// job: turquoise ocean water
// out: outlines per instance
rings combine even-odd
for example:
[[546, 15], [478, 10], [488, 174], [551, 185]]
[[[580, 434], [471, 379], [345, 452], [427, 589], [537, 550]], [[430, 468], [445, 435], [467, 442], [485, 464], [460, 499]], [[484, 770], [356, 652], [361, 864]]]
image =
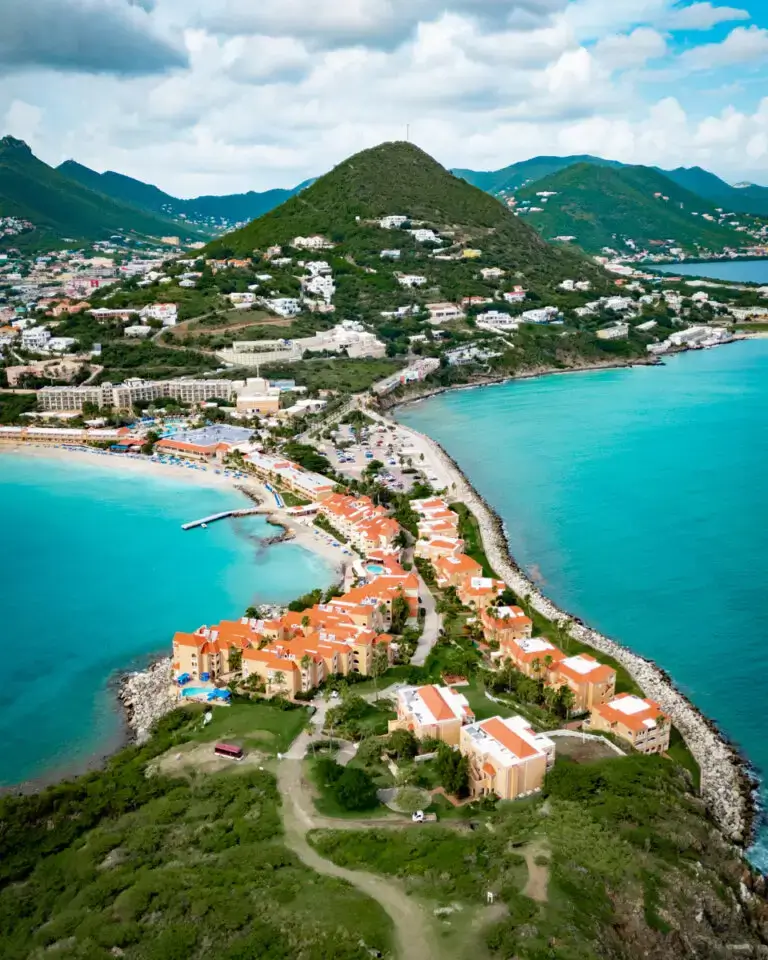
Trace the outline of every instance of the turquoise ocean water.
[[2, 453], [0, 459], [0, 589], [5, 656], [0, 689], [0, 786], [76, 770], [119, 743], [121, 719], [109, 680], [122, 670], [144, 666], [150, 655], [167, 652], [174, 632], [241, 615], [246, 607], [257, 601], [287, 601], [316, 586], [329, 586], [334, 572], [317, 556], [291, 544], [263, 548], [260, 541], [276, 532], [261, 516], [222, 521], [202, 530], [183, 532], [179, 524], [246, 503], [239, 492], [180, 483], [165, 475], [147, 476], [110, 469], [92, 455], [74, 456], [66, 462]]
[[768, 283], [768, 258], [756, 260], [732, 261], [718, 261], [703, 263], [687, 263], [660, 265], [654, 265], [652, 269], [675, 275], [704, 277], [739, 283], [749, 282], [764, 284]]
[[[506, 522], [513, 554], [560, 605], [665, 667], [691, 699], [741, 746], [760, 774], [768, 774], [768, 610], [765, 573], [768, 555], [768, 340], [747, 342], [672, 357], [665, 365], [555, 376], [445, 394], [402, 409], [397, 418], [440, 441]], [[762, 868], [768, 867], [768, 832], [763, 828], [753, 855]]]

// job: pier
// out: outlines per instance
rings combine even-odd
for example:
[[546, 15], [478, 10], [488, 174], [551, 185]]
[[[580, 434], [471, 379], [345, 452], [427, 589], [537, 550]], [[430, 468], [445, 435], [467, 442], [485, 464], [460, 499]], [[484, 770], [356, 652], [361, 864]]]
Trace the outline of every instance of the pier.
[[184, 531], [192, 529], [231, 517], [239, 517], [259, 514], [264, 512], [262, 507], [253, 507], [255, 508], [236, 509], [225, 511], [181, 525]]

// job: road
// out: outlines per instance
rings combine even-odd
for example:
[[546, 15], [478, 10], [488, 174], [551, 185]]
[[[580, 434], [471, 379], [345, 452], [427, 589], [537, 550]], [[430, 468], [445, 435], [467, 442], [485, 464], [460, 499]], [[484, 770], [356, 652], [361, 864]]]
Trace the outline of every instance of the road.
[[442, 626], [442, 616], [437, 612], [434, 596], [419, 574], [419, 593], [421, 601], [421, 605], [426, 611], [422, 633], [411, 661], [414, 666], [423, 666], [430, 652], [437, 642]]

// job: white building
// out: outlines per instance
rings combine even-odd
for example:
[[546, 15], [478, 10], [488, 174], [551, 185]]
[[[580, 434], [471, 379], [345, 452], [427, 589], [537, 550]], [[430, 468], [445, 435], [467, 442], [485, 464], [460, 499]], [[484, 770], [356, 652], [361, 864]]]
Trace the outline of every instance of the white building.
[[520, 325], [520, 319], [509, 314], [500, 311], [490, 310], [476, 316], [476, 323], [479, 328], [495, 331], [500, 330], [514, 331], [518, 329]]
[[45, 350], [51, 338], [51, 333], [46, 327], [32, 327], [23, 331], [21, 335], [21, 347], [26, 350], [39, 351]]
[[420, 228], [408, 231], [418, 243], [433, 243], [438, 244], [442, 242], [438, 236], [432, 229]]
[[521, 322], [544, 324], [553, 322], [559, 318], [559, 311], [556, 307], [550, 306], [526, 311], [521, 314], [520, 318]]
[[629, 332], [629, 324], [621, 322], [609, 327], [597, 330], [596, 335], [599, 339], [608, 340], [627, 339]]
[[420, 275], [398, 274], [397, 279], [401, 286], [408, 288], [419, 287], [424, 286], [427, 282], [427, 277]]
[[616, 312], [623, 312], [635, 308], [635, 301], [629, 297], [624, 297], [616, 296], [612, 297], [602, 298], [600, 302], [604, 309], [612, 310]]
[[566, 291], [588, 291], [591, 287], [591, 281], [575, 281], [571, 279], [566, 279], [559, 284], [559, 288]]
[[647, 332], [651, 330], [657, 326], [657, 321], [652, 319], [645, 322], [637, 325], [636, 329], [641, 332]]
[[298, 299], [284, 297], [280, 298], [265, 299], [262, 301], [267, 308], [278, 315], [284, 317], [290, 317], [298, 315], [301, 311], [301, 305]]
[[482, 268], [480, 272], [483, 279], [488, 280], [493, 280], [502, 278], [505, 275], [506, 271], [498, 267], [490, 267], [486, 268]]
[[448, 302], [426, 303], [426, 308], [430, 315], [429, 322], [433, 324], [439, 324], [455, 320], [463, 319], [465, 315], [461, 309], [454, 304]]
[[172, 303], [155, 303], [142, 308], [139, 312], [139, 316], [143, 319], [153, 319], [161, 322], [165, 326], [172, 326], [177, 323], [178, 311], [177, 305]]
[[527, 294], [527, 291], [523, 288], [516, 285], [512, 291], [503, 292], [503, 299], [509, 303], [519, 303], [524, 301]]
[[123, 332], [124, 336], [131, 338], [144, 338], [148, 336], [152, 333], [152, 327], [145, 325], [136, 324], [125, 328]]
[[246, 309], [255, 304], [256, 296], [253, 292], [233, 292], [228, 295], [229, 300], [236, 309]]
[[383, 229], [389, 230], [399, 228], [410, 219], [406, 216], [400, 215], [390, 215], [383, 218], [379, 221], [379, 226]]
[[51, 337], [44, 349], [46, 353], [64, 353], [66, 352], [76, 345], [77, 341], [75, 338], [69, 337]]
[[397, 249], [386, 249], [381, 251], [380, 256], [381, 259], [399, 260], [401, 257], [401, 250]]
[[295, 237], [290, 245], [297, 249], [314, 250], [330, 249], [334, 246], [325, 238], [319, 235], [308, 237]]
[[335, 293], [335, 283], [331, 277], [322, 275], [317, 275], [302, 281], [305, 292], [321, 297], [327, 303], [331, 302]]

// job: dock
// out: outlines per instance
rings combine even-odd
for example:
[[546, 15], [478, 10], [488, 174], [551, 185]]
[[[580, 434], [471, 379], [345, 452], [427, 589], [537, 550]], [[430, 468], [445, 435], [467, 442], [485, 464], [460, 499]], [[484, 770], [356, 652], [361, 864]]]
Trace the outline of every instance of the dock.
[[225, 511], [203, 518], [184, 524], [182, 524], [182, 530], [189, 530], [221, 520], [231, 517], [239, 517], [264, 513], [263, 507], [253, 507], [255, 508], [236, 509]]

